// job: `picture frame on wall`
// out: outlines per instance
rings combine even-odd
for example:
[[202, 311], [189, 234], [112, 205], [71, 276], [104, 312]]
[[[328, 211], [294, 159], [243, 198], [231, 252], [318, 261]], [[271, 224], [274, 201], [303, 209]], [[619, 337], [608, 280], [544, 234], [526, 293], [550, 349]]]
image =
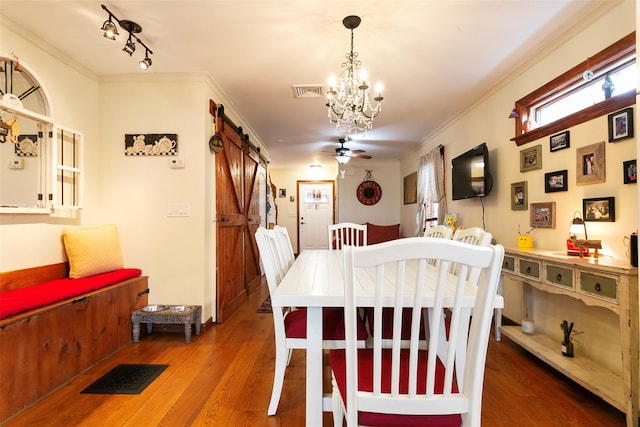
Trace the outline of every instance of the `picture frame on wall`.
[[566, 131], [559, 133], [550, 137], [550, 151], [553, 152], [563, 149], [570, 148], [570, 135], [569, 131]]
[[410, 204], [417, 203], [417, 172], [414, 172], [404, 177], [404, 205]]
[[544, 202], [542, 203], [532, 203], [530, 206], [530, 226], [536, 228], [555, 228], [555, 221], [556, 211], [555, 202]]
[[637, 159], [626, 161], [623, 162], [623, 180], [624, 184], [637, 183]]
[[605, 182], [606, 178], [605, 169], [605, 144], [604, 141], [597, 143], [582, 147], [577, 148], [576, 153], [576, 185], [587, 185]]
[[568, 170], [562, 170], [558, 171], [545, 173], [545, 193], [559, 192], [564, 191], [568, 191], [568, 180], [567, 178], [568, 174]]
[[599, 198], [587, 198], [583, 199], [583, 217], [584, 221], [597, 222], [615, 222], [615, 197], [603, 197]]
[[528, 210], [527, 181], [520, 181], [522, 182], [511, 183], [511, 210]]
[[634, 137], [633, 108], [627, 108], [625, 109], [608, 115], [608, 126], [609, 142], [615, 142]]
[[542, 146], [540, 143], [539, 145], [526, 149], [520, 150], [520, 172], [525, 172], [542, 168]]

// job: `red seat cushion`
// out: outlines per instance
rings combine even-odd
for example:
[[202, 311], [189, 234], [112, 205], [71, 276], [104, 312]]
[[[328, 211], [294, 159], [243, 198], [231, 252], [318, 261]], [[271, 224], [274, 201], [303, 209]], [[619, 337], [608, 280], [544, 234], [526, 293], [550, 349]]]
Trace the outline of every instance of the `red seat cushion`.
[[[389, 307], [383, 307], [382, 333], [382, 339], [391, 339], [393, 335], [393, 309]], [[404, 309], [402, 315], [402, 321], [401, 338], [404, 340], [409, 340], [411, 331], [410, 329], [411, 323], [412, 309]], [[365, 311], [369, 329], [373, 335], [374, 325], [374, 321], [373, 308], [367, 308]], [[419, 338], [424, 341], [425, 337], [424, 321], [421, 320], [420, 325], [420, 331]]]
[[141, 269], [128, 268], [78, 279], [64, 278], [1, 293], [0, 298], [0, 319], [1, 319], [73, 297], [141, 275]]
[[[360, 411], [359, 416], [359, 424], [370, 426], [400, 427], [417, 426], [460, 427], [462, 419], [460, 414], [442, 415], [426, 415], [422, 416], [410, 415], [384, 414]], [[358, 380], [359, 390], [373, 392], [373, 349], [358, 349]], [[346, 367], [344, 350], [331, 350], [329, 354], [330, 364], [343, 399], [346, 400]], [[382, 363], [382, 392], [390, 392], [391, 386], [391, 349], [384, 349]], [[418, 360], [418, 394], [426, 394], [426, 379], [427, 351], [420, 350]], [[401, 378], [400, 393], [406, 395], [408, 388], [408, 375], [409, 353], [408, 349], [402, 349], [401, 353], [400, 374]], [[438, 359], [436, 365], [436, 373], [435, 394], [442, 394], [444, 382], [444, 367]], [[457, 388], [454, 382], [452, 392], [457, 393]], [[344, 401], [346, 407], [348, 402]]]
[[[389, 307], [383, 307], [382, 336], [383, 339], [391, 339], [393, 335], [393, 309]], [[405, 308], [402, 314], [402, 323], [401, 338], [404, 340], [410, 340], [411, 313], [412, 313], [411, 309]], [[366, 308], [365, 313], [369, 329], [373, 334], [374, 324], [373, 308]], [[424, 340], [425, 338], [424, 319], [422, 319], [420, 323], [420, 328], [419, 339]], [[450, 322], [450, 316], [445, 316], [445, 325], [447, 338], [449, 334]]]
[[[323, 308], [323, 340], [345, 340], [344, 310], [342, 308], [334, 307]], [[306, 308], [300, 308], [287, 314], [284, 320], [285, 326], [285, 333], [287, 338], [306, 338], [307, 324], [307, 313]], [[364, 323], [359, 320], [357, 326], [357, 340], [365, 340], [368, 335]]]

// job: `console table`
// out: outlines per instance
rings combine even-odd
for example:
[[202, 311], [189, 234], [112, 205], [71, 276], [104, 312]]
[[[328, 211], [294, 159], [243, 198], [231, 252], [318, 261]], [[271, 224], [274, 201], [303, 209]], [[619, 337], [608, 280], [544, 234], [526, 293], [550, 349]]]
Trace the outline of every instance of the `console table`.
[[582, 301], [585, 305], [585, 311], [589, 312], [588, 307], [595, 306], [606, 308], [619, 315], [619, 323], [622, 363], [622, 377], [585, 357], [566, 358], [561, 354], [559, 342], [539, 333], [525, 334], [520, 326], [503, 326], [499, 329], [506, 336], [545, 362], [625, 413], [627, 426], [638, 427], [639, 405], [639, 334], [638, 269], [630, 266], [629, 260], [619, 260], [603, 257], [597, 259], [572, 257], [562, 252], [555, 252], [536, 249], [505, 249], [502, 274], [524, 285], [523, 297], [527, 315], [532, 312], [531, 287], [543, 292], [564, 295]]

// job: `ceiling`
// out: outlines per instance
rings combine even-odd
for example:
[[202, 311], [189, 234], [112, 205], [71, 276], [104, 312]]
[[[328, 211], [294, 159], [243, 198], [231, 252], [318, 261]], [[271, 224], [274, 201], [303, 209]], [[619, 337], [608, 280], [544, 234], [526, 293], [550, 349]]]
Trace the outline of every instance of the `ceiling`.
[[[330, 74], [337, 75], [349, 49], [350, 35], [341, 22], [346, 15], [359, 15], [363, 21], [354, 33], [354, 48], [373, 82], [380, 81], [384, 86], [382, 111], [367, 135], [353, 135], [346, 147], [365, 150], [374, 160], [353, 159], [354, 163], [400, 159], [446, 122], [481, 98], [498, 82], [564, 31], [608, 2], [577, 0], [572, 1], [540, 0], [446, 0], [352, 1], [300, 0], [296, 1], [246, 0], [224, 1], [211, 0], [135, 1], [59, 1], [1, 0], [0, 7], [2, 22], [70, 62], [78, 64], [98, 76], [118, 74], [207, 72], [241, 114], [237, 124], [254, 133], [271, 154], [271, 167], [290, 167], [294, 165], [333, 162], [331, 155], [340, 136], [328, 119], [324, 98], [294, 98], [292, 85], [325, 85]], [[137, 63], [145, 55], [141, 45], [131, 59], [120, 50], [125, 41], [124, 30], [116, 42], [102, 38], [101, 24], [109, 17], [100, 4], [105, 4], [117, 18], [135, 21], [144, 29], [138, 36], [153, 52], [153, 66], [147, 71], [140, 70]], [[505, 120], [513, 106], [505, 104]]]

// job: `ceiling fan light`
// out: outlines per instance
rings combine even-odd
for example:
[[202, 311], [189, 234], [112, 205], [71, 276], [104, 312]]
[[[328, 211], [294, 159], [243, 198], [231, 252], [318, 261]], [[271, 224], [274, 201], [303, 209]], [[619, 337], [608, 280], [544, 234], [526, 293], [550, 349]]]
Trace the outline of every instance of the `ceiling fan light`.
[[345, 164], [349, 162], [350, 158], [349, 156], [345, 155], [339, 155], [337, 156], [336, 157], [336, 161], [340, 164]]

